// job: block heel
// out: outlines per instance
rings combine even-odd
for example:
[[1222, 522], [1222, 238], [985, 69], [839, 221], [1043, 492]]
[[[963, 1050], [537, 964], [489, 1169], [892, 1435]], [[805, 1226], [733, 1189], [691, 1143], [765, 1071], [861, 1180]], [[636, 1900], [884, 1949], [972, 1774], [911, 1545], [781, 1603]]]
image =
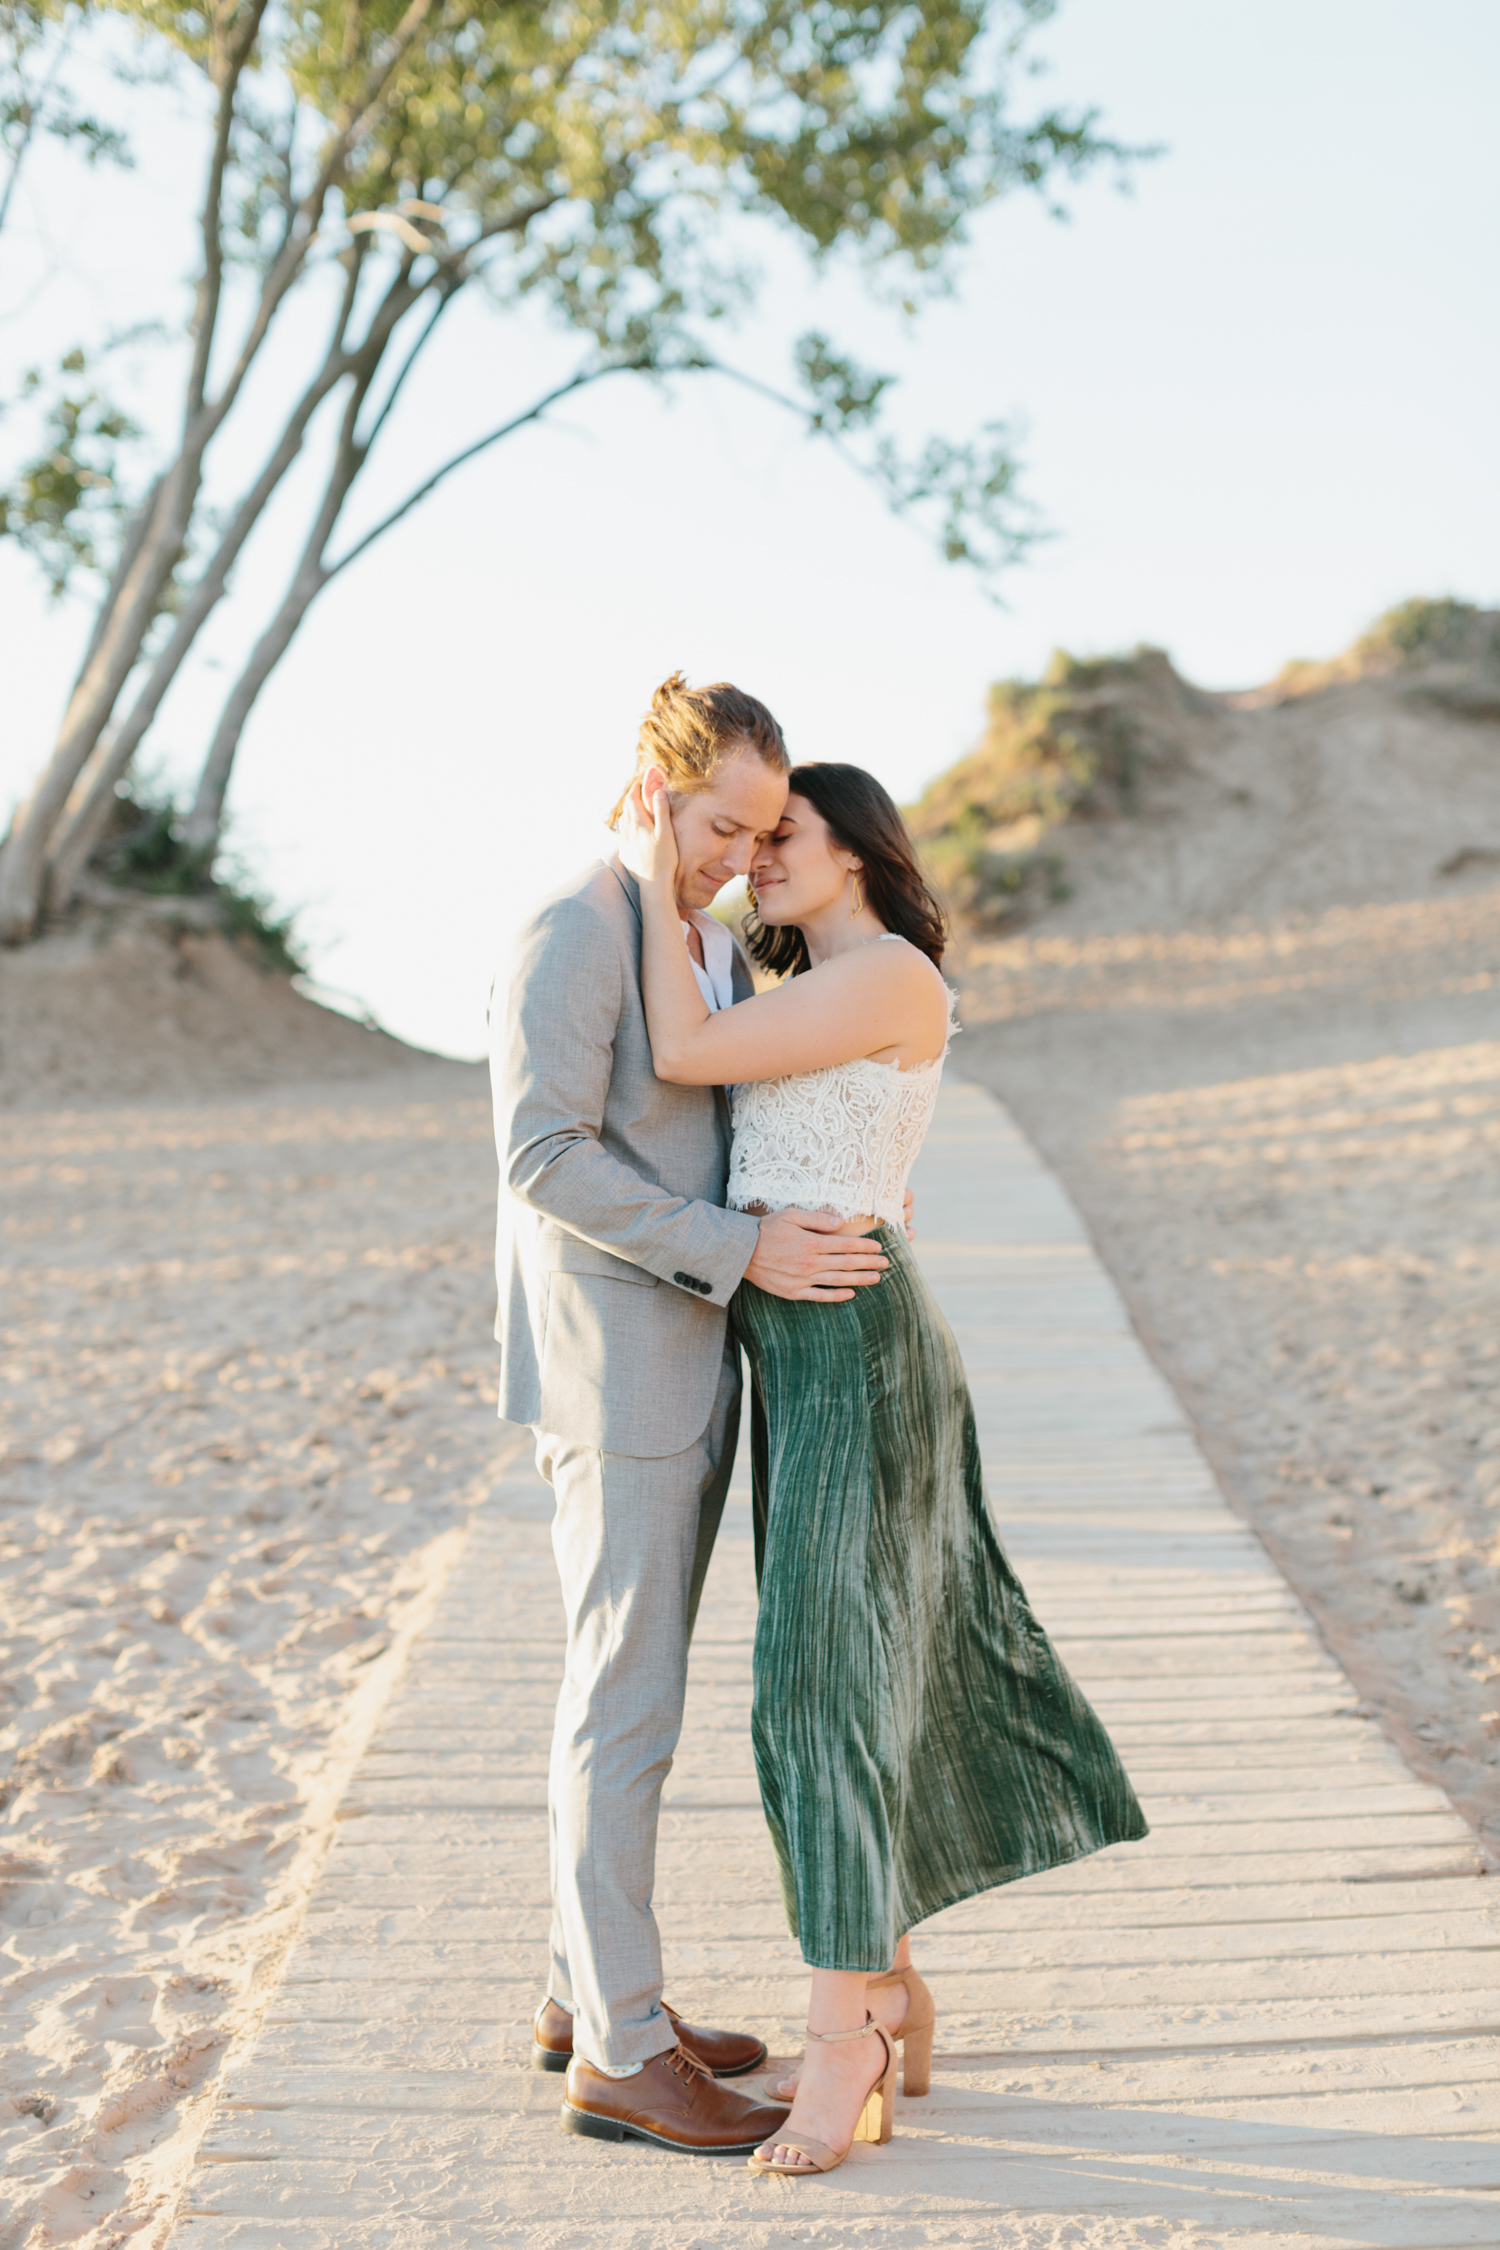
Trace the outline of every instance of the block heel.
[[901, 2041], [902, 2092], [906, 2097], [925, 2096], [930, 2092], [934, 2028], [933, 2023], [907, 2032]]
[[930, 2090], [936, 2009], [932, 1993], [916, 1970], [910, 1966], [870, 1977], [865, 1990], [897, 1985], [903, 1986], [907, 1995], [907, 2011], [893, 2037], [902, 2050], [902, 2092], [907, 2097], [924, 2097]]
[[886, 2038], [886, 2062], [882, 2075], [867, 2100], [854, 2132], [853, 2140], [883, 2145], [892, 2140], [896, 2065], [896, 2054], [890, 2039]]

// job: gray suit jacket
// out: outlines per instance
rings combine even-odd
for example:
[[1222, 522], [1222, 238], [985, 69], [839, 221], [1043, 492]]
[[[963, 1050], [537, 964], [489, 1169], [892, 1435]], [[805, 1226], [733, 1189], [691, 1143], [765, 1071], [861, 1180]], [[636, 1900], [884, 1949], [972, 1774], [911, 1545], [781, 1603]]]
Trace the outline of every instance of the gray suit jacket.
[[[497, 1256], [502, 1415], [584, 1444], [640, 1457], [663, 1457], [694, 1444], [710, 1420], [723, 1353], [727, 1306], [757, 1245], [758, 1221], [724, 1208], [731, 1132], [728, 1099], [719, 1088], [668, 1085], [655, 1076], [640, 987], [641, 924], [638, 886], [617, 861], [597, 863], [542, 904], [523, 930], [508, 994], [495, 996], [491, 1062], [501, 1182]], [[736, 951], [735, 998], [753, 990], [748, 967]]]

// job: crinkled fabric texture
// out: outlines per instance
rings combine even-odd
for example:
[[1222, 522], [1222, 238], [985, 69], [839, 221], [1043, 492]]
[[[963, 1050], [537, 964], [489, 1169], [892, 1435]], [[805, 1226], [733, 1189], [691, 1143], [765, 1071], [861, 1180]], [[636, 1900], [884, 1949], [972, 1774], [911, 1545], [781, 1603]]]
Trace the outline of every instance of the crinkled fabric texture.
[[954, 1901], [1146, 1834], [1146, 1823], [1111, 1740], [1035, 1620], [995, 1533], [985, 1499], [972, 1403], [957, 1345], [900, 1230], [877, 1229], [890, 1263], [885, 1279], [841, 1304], [781, 1301], [743, 1283], [732, 1310], [754, 1374], [752, 1438], [760, 1602], [754, 1657], [753, 1741], [763, 1803], [780, 1866], [789, 1924], [811, 1966], [846, 1971], [887, 1969], [900, 1934]]

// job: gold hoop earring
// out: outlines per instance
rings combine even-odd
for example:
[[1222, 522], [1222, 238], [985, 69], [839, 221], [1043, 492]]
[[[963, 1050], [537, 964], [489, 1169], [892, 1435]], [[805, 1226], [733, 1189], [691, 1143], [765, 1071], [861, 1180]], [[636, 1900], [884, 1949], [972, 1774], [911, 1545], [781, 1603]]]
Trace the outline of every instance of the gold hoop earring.
[[850, 918], [856, 918], [862, 910], [864, 902], [861, 891], [859, 874], [857, 872], [854, 877]]
[[746, 876], [746, 887], [752, 911], [758, 912], [758, 896], [752, 874]]

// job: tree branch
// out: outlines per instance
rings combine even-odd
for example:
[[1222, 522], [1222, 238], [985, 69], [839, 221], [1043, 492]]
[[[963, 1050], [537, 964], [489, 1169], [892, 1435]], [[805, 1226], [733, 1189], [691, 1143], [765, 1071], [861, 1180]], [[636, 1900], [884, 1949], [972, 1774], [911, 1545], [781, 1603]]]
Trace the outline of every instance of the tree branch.
[[0, 201], [0, 231], [4, 228], [13, 194], [24, 162], [42, 115], [43, 106], [54, 85], [70, 43], [66, 34], [62, 39], [42, 87], [34, 98], [27, 99], [22, 63], [24, 48], [23, 37], [18, 23], [13, 35], [15, 80], [25, 106], [25, 121], [19, 141], [11, 152], [10, 169]]
[[[209, 853], [218, 841], [229, 780], [242, 733], [258, 696], [293, 639], [314, 600], [358, 555], [399, 521], [453, 471], [485, 449], [537, 419], [566, 396], [614, 372], [639, 371], [649, 362], [614, 363], [584, 370], [448, 461], [332, 566], [322, 559], [347, 494], [368, 456], [370, 440], [361, 444], [354, 435], [358, 404], [351, 398], [335, 463], [318, 516], [283, 600], [226, 700], [183, 832], [189, 848]], [[419, 343], [432, 331], [430, 319]]]
[[560, 400], [616, 372], [644, 372], [652, 363], [647, 357], [582, 371], [544, 396], [531, 407], [457, 453], [433, 473], [398, 506], [360, 538], [337, 562], [325, 568], [325, 583], [343, 571], [387, 531], [404, 518], [456, 470], [509, 435], [535, 421]]
[[356, 438], [357, 424], [375, 370], [373, 366], [353, 387], [346, 405], [333, 462], [322, 499], [286, 595], [230, 693], [210, 746], [184, 830], [184, 839], [190, 849], [211, 853], [220, 833], [229, 777], [246, 718], [265, 682], [291, 642], [306, 611], [328, 580], [321, 559], [349, 490], [366, 457]]
[[316, 178], [297, 207], [282, 250], [266, 278], [256, 310], [238, 356], [217, 398], [203, 410], [211, 418], [202, 440], [203, 447], [231, 409], [270, 328], [279, 305], [295, 281], [317, 234], [324, 204], [362, 127], [372, 118], [393, 72], [415, 39], [436, 0], [412, 0], [399, 25], [367, 76], [358, 104], [324, 152]]
[[192, 329], [194, 344], [186, 391], [184, 422], [185, 434], [202, 410], [223, 285], [223, 189], [229, 162], [240, 80], [258, 34], [269, 0], [244, 0], [245, 12], [238, 37], [229, 37], [215, 71], [219, 90], [208, 176], [200, 221], [205, 265], [195, 295]]
[[[1002, 441], [1006, 434], [1003, 424], [989, 424], [985, 434], [995, 440], [987, 469], [972, 445], [955, 446], [943, 440], [931, 439], [917, 463], [902, 463], [889, 439], [881, 443], [871, 461], [846, 444], [838, 420], [830, 420], [830, 408], [792, 396], [727, 363], [697, 355], [666, 372], [714, 372], [798, 417], [812, 434], [824, 438], [857, 474], [877, 487], [894, 513], [903, 514], [925, 502], [946, 501], [946, 518], [939, 542], [946, 560], [970, 562], [983, 577], [1015, 563], [1030, 546], [1049, 535], [1036, 525], [1000, 518], [1002, 502], [1024, 510], [1024, 504], [1013, 501], [1017, 465]], [[843, 411], [844, 424], [865, 422], [886, 379], [875, 378], [873, 395], [859, 398]], [[995, 551], [987, 555], [973, 543], [976, 521], [994, 542]], [[982, 587], [992, 602], [1000, 599], [992, 585]]]
[[159, 476], [152, 482], [127, 524], [119, 555], [112, 572], [74, 682], [74, 693], [98, 651], [120, 590], [136, 561], [153, 516], [161, 481]]
[[439, 293], [426, 321], [411, 345], [367, 433], [361, 441], [362, 451], [367, 454], [378, 438], [395, 404], [414, 363], [430, 338], [439, 318], [451, 303], [463, 284], [459, 282], [449, 289]]

